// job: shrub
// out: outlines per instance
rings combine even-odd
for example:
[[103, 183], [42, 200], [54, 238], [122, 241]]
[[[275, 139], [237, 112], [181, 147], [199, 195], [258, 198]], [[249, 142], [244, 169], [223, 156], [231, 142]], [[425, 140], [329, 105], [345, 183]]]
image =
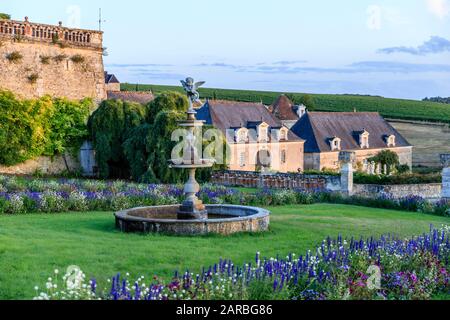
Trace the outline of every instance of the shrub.
[[26, 211], [24, 203], [23, 198], [21, 195], [17, 194], [11, 194], [7, 199], [6, 205], [4, 211], [5, 209], [5, 213], [10, 214], [19, 214], [26, 213]]
[[74, 191], [76, 192], [72, 192], [69, 194], [68, 203], [68, 208], [69, 210], [82, 212], [83, 211], [87, 211], [89, 207], [88, 205], [87, 198], [83, 193], [78, 192]]
[[23, 59], [23, 55], [20, 53], [16, 51], [13, 52], [8, 54], [7, 53], [6, 58], [7, 60], [12, 63], [18, 63]]
[[57, 213], [64, 212], [68, 211], [69, 207], [69, 203], [65, 200], [61, 194], [53, 191], [47, 191], [42, 194], [40, 201], [40, 205], [39, 210], [46, 213]]
[[50, 61], [51, 57], [49, 56], [40, 56], [40, 60], [42, 64], [47, 65], [51, 62]]
[[58, 63], [59, 63], [67, 59], [68, 58], [67, 55], [63, 54], [60, 54], [55, 56], [54, 55], [53, 60]]
[[35, 73], [31, 74], [27, 77], [27, 80], [30, 82], [28, 83], [35, 84], [39, 78], [39, 75]]
[[86, 122], [93, 102], [88, 99], [76, 102], [63, 99], [51, 98], [47, 96], [32, 100], [19, 100], [10, 92], [0, 90], [0, 104], [2, 111], [0, 115], [0, 157], [0, 164], [10, 166], [41, 155], [51, 156], [64, 152], [72, 147], [76, 148], [87, 135]]
[[398, 165], [396, 169], [398, 174], [402, 174], [409, 173], [411, 170], [409, 166], [407, 165]]
[[322, 170], [306, 170], [305, 169], [304, 174], [309, 175], [321, 175], [336, 176], [340, 176], [340, 174], [338, 171], [329, 169], [324, 169]]
[[438, 183], [442, 183], [442, 177], [441, 173], [434, 173], [426, 174], [412, 173], [388, 175], [371, 175], [363, 173], [356, 172], [354, 175], [354, 182], [358, 184], [373, 184], [384, 185], [407, 184], [415, 184]]
[[72, 62], [77, 64], [82, 63], [85, 61], [85, 57], [79, 54], [72, 56], [70, 59]]

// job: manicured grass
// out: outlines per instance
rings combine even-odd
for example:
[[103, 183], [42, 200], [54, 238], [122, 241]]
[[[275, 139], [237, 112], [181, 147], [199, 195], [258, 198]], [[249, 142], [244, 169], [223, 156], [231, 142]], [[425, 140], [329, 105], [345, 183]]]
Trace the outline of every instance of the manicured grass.
[[[382, 116], [396, 119], [415, 120], [450, 123], [450, 108], [449, 104], [413, 100], [397, 99], [393, 99], [374, 96], [346, 95], [316, 94], [310, 94], [314, 99], [316, 111], [330, 111], [353, 112], [355, 108], [359, 111], [379, 112]], [[262, 102], [267, 105], [271, 105], [282, 92], [277, 92], [246, 90], [238, 90], [207, 88], [201, 88], [200, 93], [203, 98], [231, 100], [249, 102]], [[169, 90], [183, 92], [182, 86], [144, 85], [139, 85], [137, 89], [141, 91], [151, 90], [155, 94]], [[124, 84], [121, 86], [123, 90], [136, 90], [136, 84]], [[304, 94], [302, 93], [290, 93], [299, 98]]]
[[63, 271], [70, 265], [79, 265], [89, 278], [94, 276], [101, 282], [118, 272], [124, 273], [129, 272], [134, 276], [144, 275], [148, 278], [156, 274], [169, 277], [175, 269], [183, 270], [189, 266], [193, 272], [198, 272], [201, 267], [215, 263], [220, 257], [232, 259], [236, 264], [251, 261], [258, 250], [267, 257], [292, 253], [301, 254], [314, 247], [329, 235], [334, 237], [340, 234], [347, 236], [378, 236], [382, 234], [391, 233], [403, 236], [417, 235], [428, 230], [430, 225], [450, 224], [450, 219], [413, 213], [339, 205], [320, 204], [307, 206], [290, 206], [271, 208], [273, 214], [270, 232], [255, 235], [243, 234], [226, 237], [215, 236], [197, 237], [174, 237], [150, 235], [123, 234], [115, 231], [113, 213], [98, 213], [42, 215], [0, 216], [0, 299], [28, 299], [34, 296], [34, 286], [42, 285], [55, 268]]

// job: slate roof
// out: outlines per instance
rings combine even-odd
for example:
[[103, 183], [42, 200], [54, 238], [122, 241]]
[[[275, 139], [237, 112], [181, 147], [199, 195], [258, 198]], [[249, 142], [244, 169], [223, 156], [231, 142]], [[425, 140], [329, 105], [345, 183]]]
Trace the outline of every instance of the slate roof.
[[[227, 129], [236, 129], [244, 127], [249, 129], [253, 129], [263, 122], [267, 123], [272, 129], [279, 129], [283, 126], [280, 120], [270, 113], [266, 107], [262, 104], [230, 101], [218, 100], [208, 101], [197, 111], [197, 119], [205, 121], [206, 124], [211, 125], [225, 133]], [[289, 141], [300, 141], [299, 137], [290, 131], [288, 137]]]
[[331, 152], [330, 139], [337, 137], [341, 139], [341, 149], [349, 151], [352, 150], [360, 150], [359, 139], [359, 134], [365, 130], [370, 133], [369, 140], [369, 145], [370, 149], [380, 149], [387, 148], [386, 137], [392, 135], [396, 136], [396, 147], [407, 147], [411, 146], [407, 140], [384, 119], [379, 113], [371, 112], [350, 113], [350, 112], [308, 112], [292, 127], [292, 131], [298, 136], [306, 141], [305, 146], [305, 153]]
[[125, 91], [108, 91], [107, 94], [107, 98], [109, 99], [113, 99], [125, 101], [141, 103], [142, 104], [146, 104], [155, 99], [151, 92], [147, 92]]
[[120, 82], [114, 74], [109, 74], [109, 73], [105, 71], [105, 83], [107, 84], [116, 83], [120, 83]]
[[298, 120], [299, 118], [298, 114], [296, 113], [294, 109], [294, 105], [289, 98], [285, 95], [280, 95], [277, 99], [272, 106], [269, 107], [269, 111], [279, 119], [285, 121], [289, 121]]

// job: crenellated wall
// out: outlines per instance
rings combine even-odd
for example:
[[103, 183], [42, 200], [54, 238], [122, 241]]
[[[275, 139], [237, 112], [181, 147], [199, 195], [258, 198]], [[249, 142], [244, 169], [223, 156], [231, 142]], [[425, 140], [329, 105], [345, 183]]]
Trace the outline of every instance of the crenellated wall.
[[24, 22], [9, 20], [0, 20], [0, 88], [9, 90], [24, 98], [36, 98], [47, 94], [58, 97], [66, 97], [70, 99], [80, 99], [88, 97], [99, 101], [106, 98], [106, 88], [104, 76], [103, 53], [103, 33], [98, 31], [64, 28], [61, 24], [56, 26], [32, 23], [26, 18]]

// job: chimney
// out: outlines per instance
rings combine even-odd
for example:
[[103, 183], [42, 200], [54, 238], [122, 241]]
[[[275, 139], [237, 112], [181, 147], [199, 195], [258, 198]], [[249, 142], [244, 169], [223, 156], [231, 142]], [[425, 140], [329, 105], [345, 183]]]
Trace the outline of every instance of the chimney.
[[307, 107], [302, 104], [297, 106], [297, 114], [299, 118], [302, 118], [307, 112]]

